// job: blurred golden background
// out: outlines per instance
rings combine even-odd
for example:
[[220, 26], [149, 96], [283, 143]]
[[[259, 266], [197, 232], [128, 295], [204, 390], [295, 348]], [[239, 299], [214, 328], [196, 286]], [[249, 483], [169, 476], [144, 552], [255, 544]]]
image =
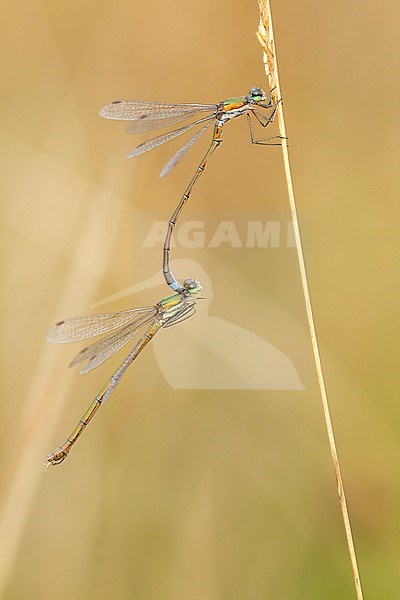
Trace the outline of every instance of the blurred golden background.
[[[164, 181], [157, 178], [160, 169], [179, 145], [175, 142], [128, 162], [123, 156], [147, 136], [126, 136], [123, 125], [99, 119], [97, 110], [111, 100], [125, 98], [179, 102], [215, 103], [224, 98], [245, 94], [252, 85], [267, 87], [256, 35], [258, 3], [116, 2], [31, 1], [1, 4], [1, 234], [2, 258], [1, 331], [1, 414], [0, 597], [7, 600], [122, 599], [158, 600], [323, 599], [354, 598], [354, 590], [309, 341], [295, 251], [282, 235], [277, 246], [262, 248], [209, 243], [222, 220], [235, 223], [242, 241], [249, 221], [279, 223], [283, 232], [290, 219], [279, 148], [251, 146], [244, 118], [226, 126], [223, 146], [212, 158], [183, 215], [183, 220], [204, 223], [207, 241], [201, 247], [175, 246], [174, 258], [198, 264], [199, 273], [179, 273], [180, 277], [205, 275], [207, 302], [187, 324], [159, 333], [159, 341], [139, 358], [63, 465], [45, 472], [41, 464], [47, 453], [63, 441], [122, 355], [83, 378], [66, 366], [81, 346], [52, 347], [44, 342], [47, 329], [57, 319], [88, 313], [92, 304], [154, 276], [161, 266], [161, 244], [144, 245], [153, 222], [169, 218], [208, 141], [204, 139]], [[399, 587], [398, 306], [398, 110], [399, 4], [387, 1], [378, 7], [370, 3], [273, 3], [272, 8], [294, 179], [317, 328], [361, 573], [366, 598], [394, 598]], [[216, 356], [213, 368], [224, 370], [223, 335], [204, 338], [199, 324], [210, 318], [254, 335], [289, 359], [304, 389], [255, 389], [251, 378], [223, 389], [191, 389], [179, 384], [179, 357], [184, 347], [192, 358], [193, 381], [209, 381], [209, 358]], [[110, 311], [154, 303], [170, 293], [160, 280], [155, 286], [93, 310]], [[237, 355], [249, 373], [272, 372], [267, 357], [256, 356], [252, 345], [228, 342], [225, 356]], [[176, 390], [165, 375], [165, 355], [178, 372]]]

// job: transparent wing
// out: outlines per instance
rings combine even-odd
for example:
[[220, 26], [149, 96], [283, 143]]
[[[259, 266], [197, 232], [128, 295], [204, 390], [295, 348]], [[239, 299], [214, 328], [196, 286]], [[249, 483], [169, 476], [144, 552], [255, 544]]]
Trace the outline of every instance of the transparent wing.
[[91, 358], [103, 350], [116, 342], [125, 338], [133, 331], [135, 332], [146, 323], [154, 318], [153, 314], [149, 315], [145, 313], [138, 316], [120, 329], [94, 342], [79, 352], [74, 358], [69, 365], [70, 368], [83, 361]]
[[174, 116], [195, 114], [199, 112], [208, 111], [216, 112], [218, 106], [214, 104], [172, 104], [160, 102], [148, 102], [132, 100], [122, 100], [120, 101], [115, 101], [103, 107], [99, 112], [100, 116], [110, 119], [119, 120], [142, 120], [149, 119], [158, 120]]
[[102, 339], [95, 342], [84, 349], [71, 361], [69, 367], [72, 367], [86, 360], [89, 362], [81, 369], [80, 373], [85, 374], [96, 368], [102, 364], [117, 352], [133, 338], [142, 327], [149, 323], [154, 319], [154, 315], [140, 318], [128, 324], [120, 330], [109, 335]]
[[213, 116], [200, 119], [185, 126], [146, 141], [140, 144], [127, 155], [127, 158], [131, 158], [151, 150], [167, 142], [184, 133], [196, 125], [206, 120], [211, 122], [213, 120]]
[[188, 151], [197, 141], [206, 130], [213, 121], [210, 120], [191, 138], [178, 150], [163, 168], [160, 173], [161, 178], [168, 174], [171, 169], [176, 166]]
[[170, 126], [187, 120], [193, 117], [198, 114], [198, 110], [191, 112], [187, 112], [173, 116], [169, 116], [167, 117], [154, 119], [150, 118], [141, 120], [136, 120], [131, 122], [126, 128], [126, 132], [130, 134], [142, 133]]
[[115, 313], [106, 313], [67, 319], [56, 323], [49, 331], [47, 335], [47, 340], [52, 343], [64, 343], [77, 341], [93, 337], [116, 329], [124, 325], [136, 316], [149, 315], [155, 315], [156, 309], [154, 306], [131, 309]]

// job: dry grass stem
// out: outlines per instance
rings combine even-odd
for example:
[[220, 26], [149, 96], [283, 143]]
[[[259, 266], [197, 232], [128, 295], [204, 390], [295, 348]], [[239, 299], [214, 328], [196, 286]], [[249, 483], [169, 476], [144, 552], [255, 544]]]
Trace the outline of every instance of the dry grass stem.
[[[282, 137], [282, 152], [290, 207], [293, 223], [297, 254], [311, 340], [327, 431], [334, 469], [337, 481], [338, 491], [348, 548], [352, 566], [357, 599], [362, 600], [363, 596], [346, 500], [338, 455], [335, 441], [318, 345], [305, 264], [293, 185], [290, 167], [283, 109], [282, 103], [279, 103], [277, 114], [279, 132]], [[277, 102], [281, 96], [271, 16], [270, 0], [259, 0], [260, 16], [260, 23], [256, 35], [263, 50], [263, 58], [265, 69], [274, 101]]]
[[[59, 376], [65, 366], [52, 347], [47, 347], [43, 339], [43, 349], [38, 358], [37, 369], [30, 386], [30, 391], [14, 434], [14, 445], [11, 451], [14, 460], [13, 469], [0, 510], [0, 598], [4, 595], [14, 565], [35, 496], [44, 476], [44, 470], [39, 462], [45, 458], [45, 454], [54, 443], [54, 430], [63, 406], [67, 401], [69, 388], [65, 375]], [[117, 234], [120, 218], [124, 209], [124, 202], [118, 198], [112, 197], [108, 189], [113, 189], [121, 173], [119, 166], [109, 177], [102, 190], [91, 199], [84, 220], [85, 225], [76, 243], [76, 251], [70, 258], [70, 268], [53, 317], [49, 316], [49, 324], [67, 313], [78, 294], [83, 305], [90, 304], [101, 274], [109, 260]], [[101, 248], [98, 247], [98, 239], [102, 240]]]

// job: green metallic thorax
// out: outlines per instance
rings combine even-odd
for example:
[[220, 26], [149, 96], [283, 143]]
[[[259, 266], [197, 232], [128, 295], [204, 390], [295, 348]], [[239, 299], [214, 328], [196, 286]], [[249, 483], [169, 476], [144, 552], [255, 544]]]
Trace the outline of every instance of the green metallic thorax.
[[228, 112], [232, 111], [239, 110], [245, 106], [246, 106], [248, 102], [246, 97], [234, 97], [236, 98], [231, 98], [227, 99], [222, 102], [223, 111]]
[[183, 295], [182, 293], [174, 294], [161, 300], [157, 305], [163, 318], [173, 316], [181, 307], [184, 302], [185, 304], [185, 299], [195, 295], [199, 293], [202, 289], [200, 284], [197, 284], [197, 287], [187, 288], [186, 292]]
[[180, 304], [181, 304], [182, 300], [182, 295], [180, 294], [175, 294], [161, 300], [158, 304], [158, 305], [164, 313], [165, 312], [169, 311]]

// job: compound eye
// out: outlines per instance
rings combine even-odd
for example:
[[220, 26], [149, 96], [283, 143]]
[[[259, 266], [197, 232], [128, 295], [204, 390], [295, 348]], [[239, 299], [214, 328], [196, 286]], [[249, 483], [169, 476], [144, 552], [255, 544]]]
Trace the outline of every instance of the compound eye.
[[252, 88], [249, 93], [248, 97], [250, 102], [258, 103], [262, 102], [266, 100], [266, 96], [262, 89], [260, 88]]
[[187, 289], [194, 289], [198, 286], [197, 285], [195, 281], [191, 279], [188, 279], [183, 282], [183, 286]]
[[188, 279], [183, 282], [183, 286], [185, 290], [192, 294], [192, 293], [195, 294], [201, 291], [202, 290], [202, 286], [199, 282], [192, 279]]

